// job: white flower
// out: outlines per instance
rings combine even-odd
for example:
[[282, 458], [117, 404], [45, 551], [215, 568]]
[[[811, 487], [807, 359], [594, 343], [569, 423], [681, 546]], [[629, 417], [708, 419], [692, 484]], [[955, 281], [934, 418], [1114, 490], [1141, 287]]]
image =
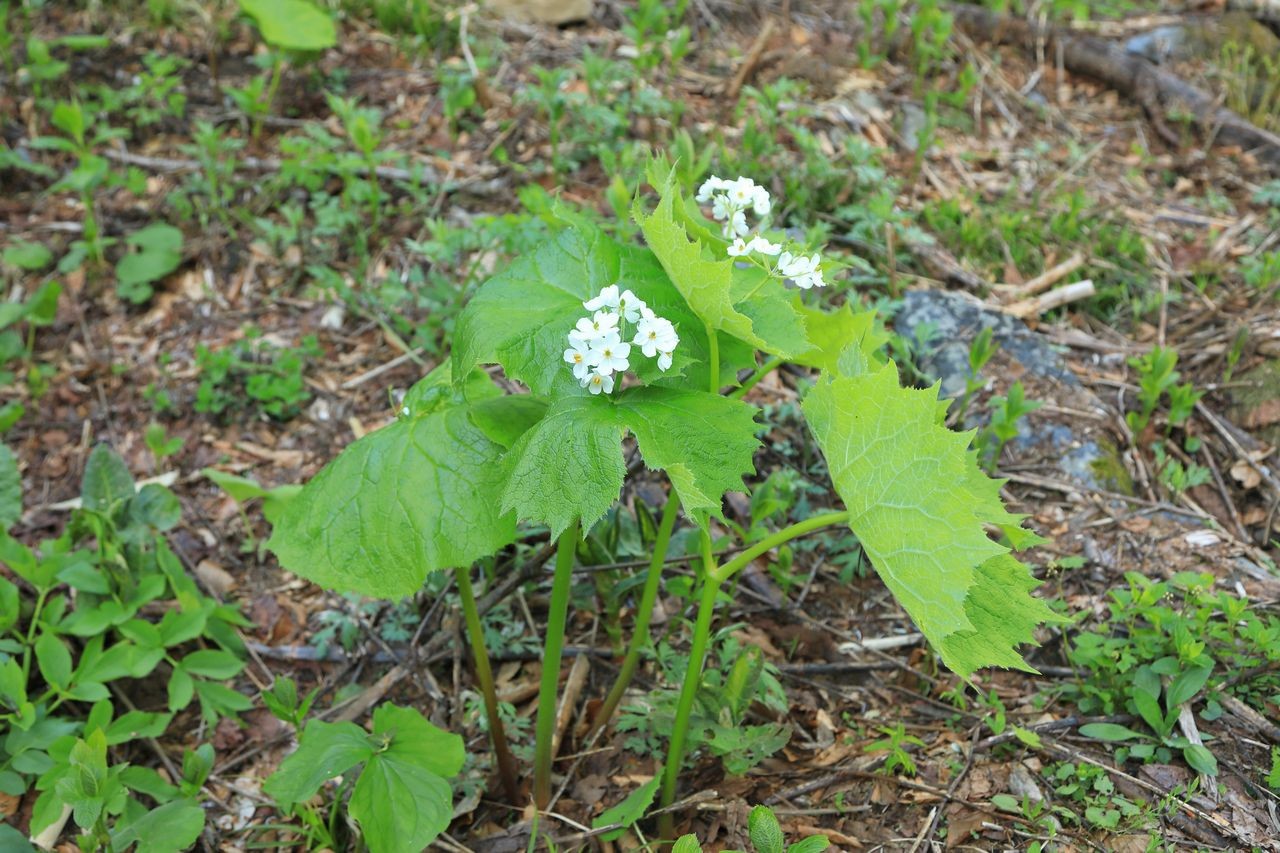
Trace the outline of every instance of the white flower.
[[747, 244], [746, 248], [748, 252], [752, 251], [771, 256], [777, 255], [781, 250], [781, 244], [777, 243], [772, 243], [762, 236], [756, 236]]
[[619, 319], [619, 315], [606, 311], [598, 311], [590, 318], [583, 318], [579, 319], [574, 330], [569, 333], [571, 342], [577, 341], [590, 342], [609, 334], [617, 334]]
[[669, 363], [669, 355], [679, 343], [679, 338], [672, 323], [663, 317], [643, 318], [637, 326], [637, 331], [632, 344], [641, 348], [642, 353], [647, 357], [653, 358], [661, 352], [667, 353]]
[[771, 210], [771, 201], [770, 194], [762, 187], [757, 186], [752, 196], [752, 205], [754, 213], [758, 216], [767, 216]]
[[735, 236], [745, 236], [749, 231], [744, 212], [740, 210], [736, 210], [724, 225], [723, 233], [726, 237]]
[[588, 358], [590, 365], [596, 368], [598, 373], [608, 376], [615, 372], [625, 372], [629, 366], [629, 357], [631, 345], [621, 341], [617, 333], [613, 332], [592, 342], [592, 346]]
[[729, 198], [724, 195], [716, 195], [714, 199], [712, 208], [713, 216], [717, 221], [723, 221], [729, 218], [734, 213], [734, 208]]
[[573, 376], [580, 381], [585, 381], [590, 367], [591, 348], [588, 342], [577, 339], [570, 333], [570, 347], [564, 351], [564, 361], [573, 365]]
[[729, 196], [734, 206], [741, 209], [753, 204], [757, 188], [754, 182], [751, 178], [740, 176], [729, 188]]
[[614, 378], [610, 375], [599, 372], [594, 372], [582, 382], [584, 387], [588, 388], [591, 394], [597, 395], [603, 392], [607, 394], [612, 392], [615, 382]]
[[598, 311], [602, 309], [618, 309], [619, 305], [619, 289], [617, 285], [609, 285], [601, 290], [599, 294], [594, 298], [587, 301], [583, 302], [583, 306], [589, 311]]
[[672, 352], [660, 352], [656, 363], [660, 371], [665, 371], [671, 367], [672, 363]]
[[732, 257], [740, 257], [748, 254], [751, 250], [750, 246], [741, 237], [737, 237], [727, 249], [728, 255]]
[[729, 182], [725, 180], [713, 175], [706, 180], [700, 187], [696, 196], [696, 199], [699, 204], [704, 204], [711, 200], [713, 194], [724, 189]]
[[646, 304], [628, 288], [618, 298], [616, 307], [626, 322], [635, 323], [641, 318], [643, 312], [647, 310]]
[[797, 286], [803, 289], [808, 289], [815, 286], [820, 287], [826, 286], [819, 266], [821, 259], [820, 254], [816, 253], [808, 258], [802, 255], [797, 256], [789, 252], [783, 252], [779, 258], [778, 268], [782, 275], [793, 280]]

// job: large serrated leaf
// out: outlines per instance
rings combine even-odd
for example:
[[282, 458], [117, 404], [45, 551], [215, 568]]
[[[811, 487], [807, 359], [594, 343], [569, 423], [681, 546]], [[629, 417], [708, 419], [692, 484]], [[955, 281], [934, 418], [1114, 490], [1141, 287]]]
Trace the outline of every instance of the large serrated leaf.
[[618, 498], [625, 476], [620, 443], [625, 430], [634, 433], [647, 466], [666, 470], [688, 514], [702, 525], [710, 515], [719, 514], [723, 492], [741, 487], [743, 476], [753, 471], [752, 455], [757, 446], [753, 408], [745, 403], [705, 392], [639, 386], [621, 393], [616, 400], [605, 397], [571, 397], [552, 405], [546, 417], [517, 441], [510, 455], [510, 477], [502, 506], [515, 510], [520, 519], [548, 524], [554, 538], [576, 519], [588, 530]]
[[755, 409], [748, 404], [710, 393], [638, 387], [619, 396], [617, 407], [625, 425], [636, 436], [642, 457], [648, 467], [666, 471], [686, 513], [701, 525], [706, 525], [709, 516], [720, 516], [724, 492], [743, 489], [743, 476], [754, 473], [753, 455], [759, 444], [755, 434]]
[[268, 545], [286, 568], [327, 588], [354, 591], [377, 597], [400, 597], [417, 591], [430, 571], [467, 565], [502, 548], [515, 537], [515, 516], [499, 508], [505, 479], [500, 459], [506, 448], [490, 439], [470, 418], [467, 406], [456, 406], [418, 418], [408, 417], [362, 438], [343, 451], [283, 508]]
[[[1030, 630], [1047, 612], [1016, 580], [1026, 570], [986, 533], [985, 524], [1014, 528], [1018, 519], [1006, 511], [998, 495], [998, 484], [977, 473], [967, 434], [952, 432], [939, 423], [937, 389], [900, 388], [896, 368], [892, 364], [852, 377], [825, 378], [804, 400], [803, 410], [828, 462], [832, 482], [850, 512], [850, 525], [881, 577], [951, 668], [965, 676], [983, 665], [1024, 666], [1011, 647], [1030, 638]], [[992, 600], [993, 588], [1003, 582], [998, 598]], [[997, 630], [991, 625], [1001, 617], [1007, 619]]]

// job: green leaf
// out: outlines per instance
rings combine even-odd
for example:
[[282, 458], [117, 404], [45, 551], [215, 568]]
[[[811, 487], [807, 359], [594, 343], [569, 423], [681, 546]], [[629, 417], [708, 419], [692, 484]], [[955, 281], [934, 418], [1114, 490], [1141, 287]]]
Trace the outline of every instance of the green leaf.
[[675, 206], [682, 205], [673, 170], [664, 177], [654, 173], [648, 178], [660, 194], [660, 199], [653, 213], [647, 215], [638, 196], [633, 205], [632, 215], [641, 229], [647, 244], [696, 315], [705, 323], [757, 346], [763, 346], [764, 342], [753, 336], [751, 319], [734, 309], [731, 292], [733, 261], [718, 260], [706, 255], [700, 242], [690, 239], [683, 225], [675, 220]]
[[398, 760], [414, 764], [439, 776], [447, 778], [459, 774], [465, 762], [465, 747], [461, 737], [434, 726], [416, 709], [386, 704], [378, 707], [374, 712], [372, 721], [374, 734], [391, 736], [391, 742], [382, 754], [393, 756]]
[[22, 483], [16, 457], [6, 445], [0, 444], [0, 529], [7, 530], [20, 519], [22, 512]]
[[380, 754], [369, 761], [356, 784], [349, 803], [349, 813], [358, 822], [371, 853], [395, 853], [399, 851], [424, 849], [449, 825], [453, 816], [451, 787], [446, 780], [417, 765]]
[[855, 376], [880, 366], [883, 362], [876, 354], [890, 337], [875, 327], [875, 311], [854, 312], [847, 302], [835, 311], [826, 312], [801, 306], [800, 311], [804, 318], [806, 333], [814, 348], [793, 359], [796, 363], [816, 368], [829, 374]]
[[636, 436], [643, 459], [649, 468], [665, 470], [680, 498], [685, 512], [698, 523], [705, 526], [710, 516], [721, 516], [724, 492], [743, 489], [743, 476], [754, 473], [753, 455], [758, 446], [754, 406], [707, 392], [645, 387], [626, 390], [617, 398], [616, 409], [622, 423]]
[[509, 473], [501, 504], [503, 511], [513, 510], [520, 519], [548, 525], [554, 540], [576, 519], [581, 519], [584, 530], [589, 529], [619, 497], [625, 474], [621, 448], [623, 430], [611, 401], [603, 397], [567, 397], [552, 405], [545, 418], [522, 436], [510, 450]]
[[272, 47], [290, 50], [322, 50], [336, 45], [336, 28], [329, 14], [306, 0], [239, 0], [240, 8], [255, 21], [265, 41]]
[[984, 666], [997, 666], [1034, 672], [1015, 650], [1022, 644], [1035, 644], [1034, 631], [1039, 624], [1059, 624], [1065, 621], [1044, 602], [1030, 594], [1041, 584], [1025, 565], [1011, 555], [1005, 553], [982, 564], [975, 571], [975, 582], [966, 595], [963, 612], [974, 628], [957, 631], [938, 641], [937, 648], [947, 666], [960, 674]]
[[749, 836], [756, 853], [783, 853], [784, 847], [783, 833], [776, 817], [768, 806], [758, 805], [750, 812], [748, 824]]
[[522, 436], [509, 453], [510, 477], [503, 498], [503, 508], [514, 509], [520, 519], [549, 525], [554, 538], [577, 518], [587, 530], [617, 501], [625, 477], [620, 442], [626, 429], [634, 433], [647, 466], [666, 470], [688, 513], [703, 525], [710, 514], [718, 515], [724, 491], [742, 488], [742, 476], [753, 471], [752, 456], [757, 444], [752, 406], [705, 392], [639, 386], [622, 392], [615, 400], [605, 396], [564, 398], [551, 406], [545, 418]]
[[673, 847], [671, 853], [702, 853], [702, 849], [695, 835], [691, 834], [687, 834], [678, 838]]
[[81, 487], [82, 504], [86, 509], [108, 513], [114, 504], [133, 497], [136, 489], [134, 481], [122, 459], [106, 445], [98, 445], [92, 451], [86, 464]]
[[108, 746], [113, 746], [140, 738], [157, 737], [163, 734], [172, 718], [172, 714], [137, 711], [130, 711], [110, 723], [105, 732]]
[[1172, 680], [1168, 686], [1166, 696], [1167, 707], [1172, 710], [1195, 697], [1207, 681], [1213, 669], [1211, 664], [1192, 668], [1185, 670]]
[[30, 324], [39, 327], [51, 325], [56, 317], [57, 303], [62, 291], [62, 285], [55, 281], [47, 281], [30, 297], [25, 306], [25, 313]]
[[42, 244], [21, 240], [17, 240], [10, 244], [4, 249], [2, 257], [5, 264], [20, 269], [31, 271], [43, 269], [51, 263], [53, 255], [50, 249]]
[[169, 530], [181, 521], [181, 505], [172, 491], [161, 485], [152, 483], [144, 486], [139, 490], [134, 500], [130, 503], [129, 514], [136, 521], [161, 531]]
[[[896, 368], [891, 364], [868, 373], [824, 379], [805, 398], [802, 409], [827, 460], [833, 484], [850, 512], [850, 525], [881, 577], [950, 667], [964, 677], [983, 665], [1026, 666], [1012, 648], [1017, 640], [1028, 638], [1037, 618], [1048, 611], [1025, 592], [1021, 564], [998, 559], [1009, 550], [988, 538], [983, 525], [993, 524], [1016, 528], [1018, 518], [1007, 512], [999, 498], [999, 483], [982, 477], [968, 448], [971, 435], [952, 432], [940, 424], [937, 386], [923, 390], [899, 387]], [[1000, 580], [1017, 580], [1012, 589], [998, 589]], [[1013, 609], [1015, 619], [1003, 611]]]
[[58, 689], [64, 689], [69, 685], [72, 671], [72, 658], [65, 645], [53, 633], [42, 633], [35, 643], [34, 649], [39, 669], [47, 684]]
[[275, 525], [278, 521], [288, 503], [302, 491], [302, 486], [289, 484], [268, 488], [262, 486], [255, 480], [206, 467], [199, 472], [214, 482], [236, 501], [242, 503], [255, 498], [263, 498], [262, 510], [263, 515], [269, 523]]
[[172, 801], [147, 812], [140, 817], [113, 831], [111, 840], [116, 849], [124, 850], [131, 844], [138, 844], [133, 853], [175, 853], [188, 848], [197, 841], [204, 827], [204, 811], [196, 801], [184, 799]]
[[181, 660], [182, 667], [191, 674], [221, 680], [231, 679], [240, 672], [244, 665], [242, 661], [234, 655], [224, 650], [210, 649], [193, 651]]
[[500, 504], [505, 478], [499, 461], [505, 448], [489, 439], [470, 419], [465, 405], [434, 412], [424, 417], [400, 420], [353, 443], [326, 467], [282, 510], [268, 545], [284, 567], [328, 589], [352, 590], [375, 597], [400, 597], [417, 591], [430, 571], [467, 565], [500, 549], [515, 538], [515, 518]]
[[655, 770], [654, 777], [630, 793], [619, 803], [603, 812], [591, 822], [593, 829], [619, 824], [620, 828], [597, 836], [602, 841], [612, 841], [620, 837], [626, 830], [642, 818], [651, 805], [661, 782], [661, 766]]
[[1198, 772], [1211, 776], [1218, 776], [1218, 765], [1215, 757], [1206, 747], [1200, 744], [1190, 744], [1184, 748], [1182, 753], [1189, 766]]
[[829, 839], [824, 835], [814, 835], [792, 844], [788, 846], [787, 853], [819, 853], [827, 848], [830, 844]]
[[1134, 739], [1142, 739], [1147, 736], [1121, 725], [1109, 723], [1090, 723], [1080, 727], [1079, 732], [1085, 736], [1108, 742], [1119, 742]]
[[374, 711], [372, 742], [383, 740], [384, 746], [376, 751], [361, 774], [349, 804], [350, 813], [358, 822], [372, 853], [423, 849], [448, 826], [453, 816], [451, 787], [444, 777], [455, 776], [466, 761], [462, 738], [435, 727], [415, 709], [385, 705]]
[[[508, 376], [525, 384], [539, 396], [584, 395], [563, 359], [568, 334], [578, 320], [588, 314], [582, 304], [608, 285], [619, 282], [636, 293], [653, 311], [674, 323], [680, 337], [671, 369], [662, 374], [651, 359], [633, 358], [633, 370], [646, 384], [709, 386], [709, 345], [705, 327], [673, 285], [652, 252], [632, 246], [622, 246], [593, 226], [580, 222], [557, 233], [555, 237], [483, 284], [457, 319], [453, 361], [459, 370], [470, 371], [478, 364], [500, 363]], [[721, 336], [721, 384], [733, 381], [735, 369], [749, 362], [751, 351], [737, 340]]]
[[6, 823], [0, 825], [0, 848], [13, 853], [36, 853], [36, 848], [32, 846], [26, 837], [14, 827]]
[[277, 771], [263, 784], [263, 790], [275, 799], [288, 803], [301, 802], [311, 797], [325, 781], [340, 775], [374, 756], [374, 745], [369, 736], [361, 727], [351, 722], [328, 723], [313, 719], [303, 730], [298, 749], [284, 759]]

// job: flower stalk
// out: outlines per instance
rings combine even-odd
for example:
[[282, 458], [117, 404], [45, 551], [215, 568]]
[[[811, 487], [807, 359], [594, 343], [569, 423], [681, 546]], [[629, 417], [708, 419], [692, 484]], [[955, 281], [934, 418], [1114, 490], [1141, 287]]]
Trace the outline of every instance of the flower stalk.
[[539, 809], [546, 809], [551, 800], [551, 767], [554, 757], [552, 753], [561, 663], [575, 554], [580, 540], [579, 524], [576, 520], [559, 536], [545, 643], [537, 712], [533, 790], [535, 806]]
[[519, 786], [517, 780], [516, 763], [509, 747], [499, 709], [497, 695], [479, 613], [470, 578], [470, 569], [462, 567], [455, 569], [455, 579], [459, 590], [469, 642], [471, 646], [476, 675], [482, 693], [488, 725], [501, 780], [509, 800], [513, 805], [519, 803]]

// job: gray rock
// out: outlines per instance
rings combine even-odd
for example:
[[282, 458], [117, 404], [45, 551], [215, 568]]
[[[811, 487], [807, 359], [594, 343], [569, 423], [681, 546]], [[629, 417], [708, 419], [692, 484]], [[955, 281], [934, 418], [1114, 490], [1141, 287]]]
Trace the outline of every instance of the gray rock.
[[963, 392], [969, 372], [969, 352], [973, 339], [985, 328], [992, 328], [994, 340], [1004, 352], [1017, 361], [1030, 373], [1055, 379], [1073, 387], [1079, 387], [1079, 381], [1064, 364], [1058, 352], [1017, 318], [979, 306], [959, 294], [942, 291], [911, 291], [906, 294], [894, 322], [896, 331], [907, 337], [918, 337], [926, 327], [932, 329], [931, 346], [919, 367], [941, 380], [943, 396], [955, 396]]

